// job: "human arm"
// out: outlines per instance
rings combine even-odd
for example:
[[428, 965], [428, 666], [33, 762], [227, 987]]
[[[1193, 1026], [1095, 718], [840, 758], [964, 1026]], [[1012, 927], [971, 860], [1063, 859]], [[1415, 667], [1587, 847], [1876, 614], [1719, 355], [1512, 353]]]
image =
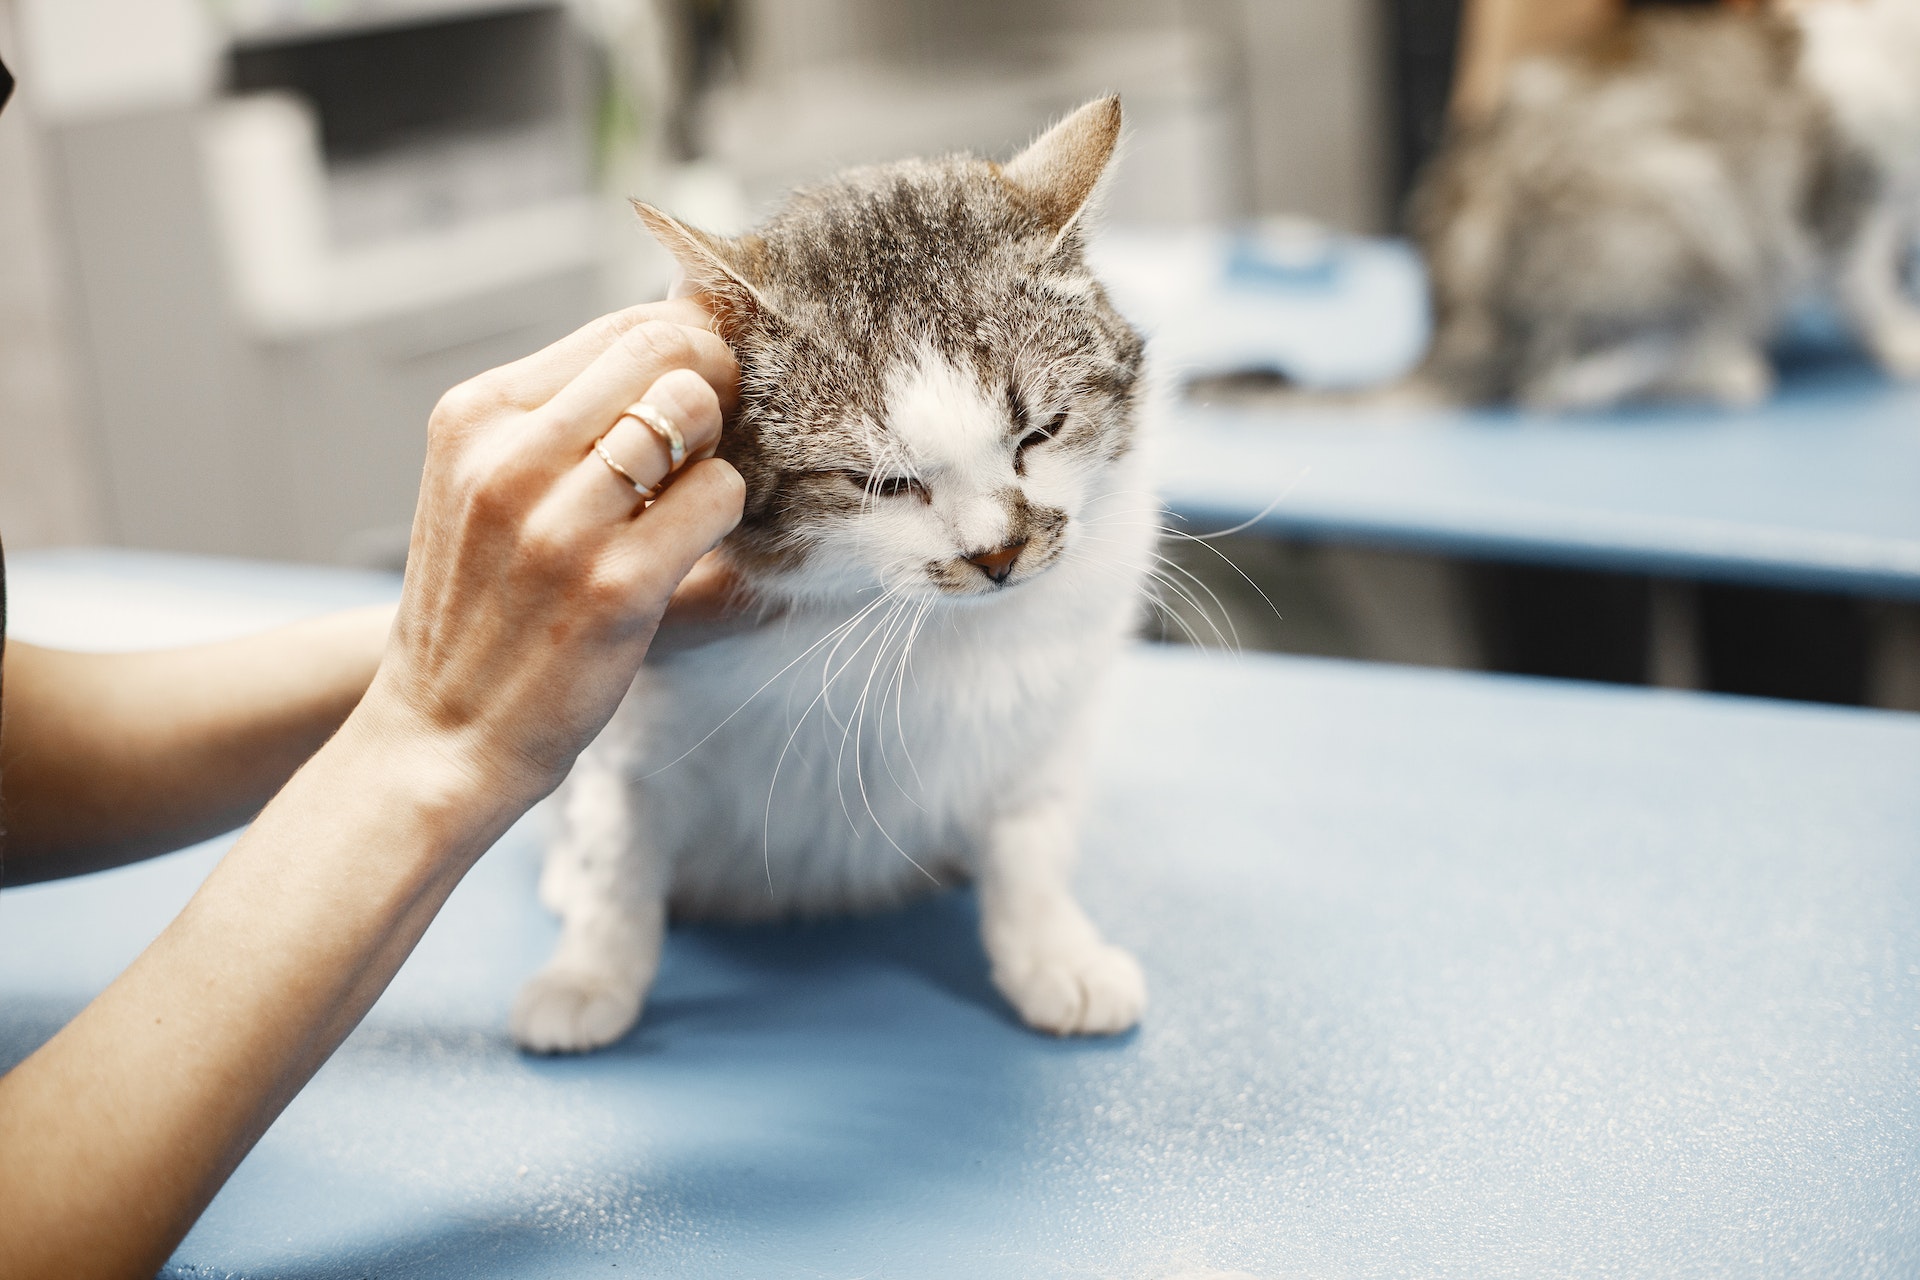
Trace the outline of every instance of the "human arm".
[[[349, 610], [225, 642], [149, 652], [85, 654], [9, 641], [5, 648], [4, 721], [0, 726], [0, 802], [5, 834], [0, 885], [18, 885], [92, 872], [184, 847], [245, 823], [338, 728], [365, 693], [383, 653], [395, 608], [389, 604]], [[723, 557], [714, 552], [698, 564], [674, 593], [653, 652], [696, 646], [747, 624]]]
[[382, 605], [339, 613], [231, 641], [151, 653], [79, 653], [9, 642], [5, 654], [5, 718], [0, 727], [0, 792], [4, 797], [6, 844], [0, 884], [16, 885], [98, 870], [190, 844], [238, 826], [257, 811], [342, 723], [367, 689], [383, 651], [394, 607]]
[[[169, 928], [83, 1013], [0, 1083], [0, 1273], [12, 1277], [151, 1276], [260, 1134], [377, 998], [464, 872], [518, 814], [553, 787], [609, 716], [632, 679], [676, 584], [739, 518], [741, 481], [722, 461], [696, 462], [644, 513], [589, 448], [640, 393], [669, 410], [692, 442], [712, 443], [734, 384], [732, 359], [686, 304], [671, 304], [599, 322], [553, 348], [455, 389], [436, 410], [403, 596], [372, 686], [340, 728], [268, 805]], [[644, 478], [665, 471], [664, 453], [629, 431], [622, 462]]]

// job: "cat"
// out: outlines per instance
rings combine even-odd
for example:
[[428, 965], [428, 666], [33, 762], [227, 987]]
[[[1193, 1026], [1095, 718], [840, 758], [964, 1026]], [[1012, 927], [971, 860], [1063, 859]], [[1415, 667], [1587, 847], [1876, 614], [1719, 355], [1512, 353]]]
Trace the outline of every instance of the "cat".
[[667, 919], [746, 921], [884, 909], [959, 881], [977, 884], [981, 934], [993, 981], [1027, 1025], [1056, 1034], [1112, 1034], [1136, 1025], [1147, 997], [1139, 963], [1101, 937], [1070, 889], [1082, 771], [1103, 678], [1136, 624], [1159, 524], [1136, 418], [1145, 347], [1084, 264], [1084, 221], [1120, 134], [1121, 105], [1113, 97], [1086, 104], [1002, 166], [969, 155], [856, 169], [795, 195], [752, 235], [722, 239], [640, 204], [641, 218], [708, 300], [742, 367], [741, 406], [719, 449], [747, 481], [746, 515], [722, 548], [755, 603], [776, 613], [753, 631], [647, 663], [615, 717], [562, 783], [560, 834], [548, 850], [539, 894], [563, 921], [556, 954], [522, 989], [509, 1020], [516, 1042], [535, 1052], [580, 1052], [613, 1043], [635, 1023], [656, 971]]
[[1904, 282], [1920, 206], [1920, 0], [1812, 0], [1801, 7], [1760, 12], [1644, 11], [1576, 55], [1521, 63], [1509, 78], [1504, 102], [1485, 123], [1458, 130], [1423, 176], [1410, 203], [1410, 220], [1429, 266], [1436, 338], [1409, 385], [1453, 402], [1514, 401], [1546, 411], [1598, 409], [1633, 399], [1686, 398], [1742, 407], [1766, 399], [1775, 379], [1766, 351], [1790, 308], [1816, 290], [1827, 292], [1883, 369], [1900, 378], [1920, 377], [1920, 309]]

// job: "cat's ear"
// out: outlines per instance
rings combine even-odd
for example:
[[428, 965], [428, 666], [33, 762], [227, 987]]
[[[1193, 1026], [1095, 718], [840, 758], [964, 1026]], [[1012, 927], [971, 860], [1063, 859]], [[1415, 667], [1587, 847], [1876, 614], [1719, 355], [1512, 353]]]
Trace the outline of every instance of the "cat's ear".
[[632, 200], [632, 206], [651, 234], [678, 262], [694, 292], [704, 294], [712, 302], [721, 335], [730, 338], [747, 320], [772, 311], [761, 294], [746, 276], [758, 254], [759, 243], [755, 237], [728, 239], [690, 226], [639, 200]]
[[1121, 131], [1122, 113], [1117, 94], [1088, 103], [1057, 124], [999, 169], [999, 174], [1040, 217], [1044, 224], [1057, 233], [1064, 233], [1086, 208], [1111, 160]]

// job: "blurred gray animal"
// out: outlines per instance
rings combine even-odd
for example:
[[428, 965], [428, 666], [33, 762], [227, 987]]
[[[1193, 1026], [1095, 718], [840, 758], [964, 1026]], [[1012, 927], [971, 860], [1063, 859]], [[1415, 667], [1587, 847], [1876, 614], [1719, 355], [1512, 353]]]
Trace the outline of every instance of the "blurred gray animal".
[[1415, 192], [1412, 220], [1432, 277], [1437, 335], [1412, 387], [1454, 402], [1514, 401], [1546, 411], [1593, 409], [1633, 399], [1690, 398], [1743, 406], [1766, 398], [1774, 378], [1765, 350], [1792, 304], [1816, 290], [1828, 292], [1884, 369], [1902, 378], [1920, 377], [1920, 309], [1903, 282], [1920, 203], [1920, 0], [1811, 0], [1799, 7], [1756, 13], [1674, 11], [1636, 16], [1580, 54], [1516, 65], [1496, 114], [1452, 137]]

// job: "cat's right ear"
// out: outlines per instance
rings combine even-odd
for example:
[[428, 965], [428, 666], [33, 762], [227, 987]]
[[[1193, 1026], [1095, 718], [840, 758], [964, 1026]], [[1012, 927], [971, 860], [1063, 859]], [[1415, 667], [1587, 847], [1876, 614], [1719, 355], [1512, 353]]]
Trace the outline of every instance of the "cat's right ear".
[[730, 338], [752, 318], [770, 313], [771, 309], [744, 273], [756, 255], [758, 246], [754, 237], [731, 240], [688, 226], [659, 209], [635, 199], [632, 205], [646, 228], [678, 262], [692, 291], [705, 295], [712, 304], [721, 337]]
[[1058, 237], [1066, 235], [1092, 200], [1109, 165], [1118, 142], [1122, 120], [1120, 101], [1116, 94], [1087, 103], [1054, 126], [1008, 162], [996, 168], [1000, 176]]

